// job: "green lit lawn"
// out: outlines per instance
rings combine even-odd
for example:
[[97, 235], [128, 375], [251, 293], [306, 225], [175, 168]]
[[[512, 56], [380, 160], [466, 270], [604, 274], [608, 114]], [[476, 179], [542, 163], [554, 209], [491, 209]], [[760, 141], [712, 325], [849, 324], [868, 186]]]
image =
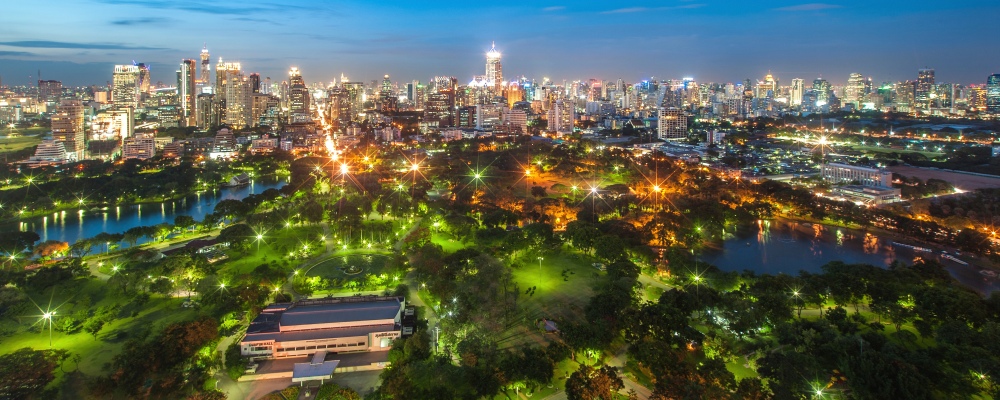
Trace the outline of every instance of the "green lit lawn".
[[[127, 339], [147, 329], [158, 330], [171, 323], [193, 319], [199, 312], [193, 309], [181, 308], [182, 299], [174, 299], [154, 296], [147, 303], [140, 307], [137, 315], [120, 317], [104, 327], [97, 338], [81, 330], [77, 333], [68, 335], [52, 329], [52, 348], [69, 350], [71, 354], [80, 356], [79, 364], [71, 360], [66, 362], [61, 370], [57, 370], [56, 386], [65, 384], [63, 373], [79, 371], [89, 377], [104, 374], [104, 365], [120, 352]], [[44, 309], [51, 303], [56, 313], [56, 325], [60, 315], [70, 315], [84, 309], [82, 304], [73, 304], [88, 296], [92, 302], [89, 309], [95, 310], [101, 306], [117, 303], [121, 304], [128, 301], [108, 294], [105, 283], [97, 279], [75, 280], [72, 285], [64, 285], [42, 293], [30, 293], [31, 299]], [[33, 324], [38, 323], [40, 311], [30, 305], [24, 316], [14, 325], [5, 325], [5, 329], [17, 327], [17, 332], [0, 340], [0, 353], [8, 353], [24, 347], [39, 349], [49, 349], [49, 329], [39, 324], [35, 328], [42, 327], [39, 331], [29, 331]]]
[[452, 253], [467, 247], [463, 243], [458, 240], [451, 234], [447, 232], [443, 231], [432, 233], [432, 241], [436, 244], [440, 245], [446, 253]]
[[[499, 342], [504, 349], [526, 345], [546, 345], [550, 340], [549, 336], [534, 326], [534, 321], [544, 318], [551, 319], [558, 323], [577, 322], [582, 320], [585, 306], [593, 295], [593, 287], [600, 272], [591, 266], [592, 260], [588, 256], [575, 252], [565, 251], [557, 254], [551, 253], [542, 254], [543, 260], [539, 269], [538, 253], [530, 253], [523, 255], [516, 260], [521, 266], [513, 271], [514, 280], [520, 291], [518, 306], [520, 310], [519, 319], [508, 328]], [[525, 293], [532, 287], [536, 288], [532, 295]], [[568, 270], [565, 279], [562, 274], [564, 270]]]
[[261, 264], [265, 264], [275, 261], [289, 272], [296, 266], [306, 260], [301, 258], [289, 260], [289, 252], [302, 250], [305, 245], [309, 246], [309, 257], [315, 257], [325, 252], [324, 244], [319, 239], [324, 233], [322, 226], [314, 225], [310, 226], [292, 227], [265, 233], [264, 238], [259, 244], [255, 241], [251, 242], [246, 252], [228, 251], [229, 259], [220, 262], [223, 273], [233, 275], [248, 273]]
[[[41, 138], [36, 136], [20, 136], [22, 137], [0, 139], [0, 153], [13, 152], [25, 149], [37, 145], [41, 142]], [[1, 133], [6, 135], [6, 129]]]

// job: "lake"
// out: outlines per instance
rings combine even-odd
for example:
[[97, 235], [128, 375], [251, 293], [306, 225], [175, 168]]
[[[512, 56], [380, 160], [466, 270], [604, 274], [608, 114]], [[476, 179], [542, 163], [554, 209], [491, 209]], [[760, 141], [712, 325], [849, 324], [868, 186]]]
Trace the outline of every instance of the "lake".
[[[939, 248], [931, 252], [922, 252], [893, 244], [890, 238], [854, 230], [828, 226], [779, 220], [775, 221], [762, 221], [748, 228], [741, 229], [731, 238], [724, 241], [721, 249], [708, 249], [700, 255], [699, 260], [716, 266], [722, 270], [739, 272], [749, 270], [763, 274], [783, 274], [796, 275], [802, 270], [814, 273], [821, 272], [821, 266], [832, 261], [842, 261], [846, 263], [864, 263], [884, 267], [897, 259], [911, 264], [916, 257], [932, 258], [942, 263], [951, 275], [962, 284], [984, 294], [1000, 290], [1000, 279], [980, 274], [980, 268], [973, 265], [965, 266], [943, 257]], [[957, 258], [975, 264], [966, 254]], [[953, 249], [947, 249], [953, 255]]]
[[56, 240], [67, 242], [71, 244], [80, 239], [92, 237], [102, 232], [113, 233], [120, 233], [137, 226], [150, 226], [166, 222], [172, 224], [175, 217], [179, 215], [188, 215], [199, 221], [207, 214], [212, 212], [220, 201], [229, 199], [240, 200], [252, 194], [259, 194], [269, 189], [279, 189], [287, 183], [283, 180], [268, 180], [252, 181], [249, 185], [229, 188], [221, 188], [196, 194], [180, 199], [163, 202], [111, 207], [104, 211], [70, 210], [57, 212], [47, 215], [23, 219], [17, 222], [6, 223], [0, 228], [9, 230], [33, 231], [39, 234], [41, 241]]

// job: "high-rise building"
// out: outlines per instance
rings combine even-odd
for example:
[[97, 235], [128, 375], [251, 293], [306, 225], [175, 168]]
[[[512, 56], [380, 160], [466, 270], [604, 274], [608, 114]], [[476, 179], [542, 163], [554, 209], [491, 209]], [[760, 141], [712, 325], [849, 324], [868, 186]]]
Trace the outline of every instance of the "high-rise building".
[[179, 105], [179, 110], [180, 126], [185, 127], [197, 125], [196, 120], [196, 72], [196, 61], [192, 59], [185, 59], [180, 63], [180, 68], [177, 72], [177, 97]]
[[[139, 70], [138, 84], [140, 93], [140, 96], [150, 93], [151, 83], [150, 66], [143, 63], [138, 63], [137, 66]], [[140, 97], [140, 101], [142, 100]]]
[[78, 100], [65, 99], [61, 101], [55, 112], [51, 118], [52, 138], [56, 141], [61, 143], [65, 146], [68, 157], [75, 160], [81, 160], [85, 158], [84, 108], [82, 102]]
[[224, 118], [221, 119], [224, 123], [235, 129], [239, 129], [250, 126], [251, 100], [251, 95], [249, 81], [241, 74], [237, 74], [229, 77], [224, 86], [225, 106]]
[[659, 109], [658, 122], [658, 134], [660, 139], [682, 139], [687, 137], [687, 118], [682, 110], [674, 107], [663, 107]]
[[298, 68], [292, 67], [289, 73], [289, 111], [292, 116], [305, 116], [307, 119], [310, 114], [310, 93]]
[[547, 115], [548, 127], [548, 131], [555, 132], [561, 135], [565, 135], [572, 134], [574, 129], [575, 115], [575, 106], [572, 100], [558, 100], [553, 102], [552, 106], [549, 110]]
[[[227, 113], [229, 109], [228, 97], [230, 89], [228, 85], [232, 83], [241, 84], [243, 79], [241, 64], [237, 62], [225, 62], [220, 58], [216, 68], [216, 73], [215, 96], [214, 101], [218, 103], [218, 109], [219, 113], [217, 117], [220, 123], [228, 123]], [[237, 104], [235, 108], [239, 108]]]
[[493, 94], [499, 94], [503, 84], [503, 77], [501, 59], [501, 53], [495, 49], [495, 42], [493, 42], [491, 49], [486, 55], [486, 72], [485, 76], [488, 83], [492, 85]]
[[803, 101], [804, 89], [804, 80], [800, 78], [796, 78], [792, 80], [790, 92], [790, 105], [795, 106], [801, 106]]
[[865, 80], [861, 73], [850, 73], [848, 80], [847, 85], [844, 89], [844, 99], [845, 103], [854, 104], [855, 110], [859, 109], [865, 93]]
[[398, 111], [398, 98], [393, 91], [391, 81], [388, 74], [385, 74], [381, 86], [381, 90], [379, 93], [379, 99], [378, 108], [381, 113], [393, 113]]
[[988, 77], [986, 88], [986, 111], [991, 114], [1000, 115], [1000, 74], [993, 74]]
[[210, 75], [210, 54], [207, 48], [207, 44], [205, 44], [202, 49], [200, 54], [201, 62], [201, 67], [200, 80], [201, 84], [207, 86], [211, 84]]
[[112, 101], [116, 106], [138, 108], [140, 101], [140, 68], [136, 65], [118, 65], [114, 66], [112, 93]]
[[38, 101], [46, 103], [58, 103], [62, 93], [62, 84], [60, 81], [52, 80], [38, 80]]
[[824, 105], [828, 103], [830, 99], [831, 91], [831, 85], [826, 79], [818, 78], [813, 81], [813, 85], [812, 90], [816, 99], [816, 105]]
[[932, 106], [932, 96], [935, 83], [935, 70], [928, 68], [918, 70], [918, 77], [914, 92], [914, 101], [917, 108], [927, 109]]
[[207, 129], [220, 124], [219, 115], [219, 103], [215, 99], [215, 94], [203, 93], [197, 96], [197, 101], [196, 124], [201, 129]]
[[250, 85], [252, 93], [261, 93], [261, 79], [260, 74], [256, 73], [251, 73], [249, 76]]

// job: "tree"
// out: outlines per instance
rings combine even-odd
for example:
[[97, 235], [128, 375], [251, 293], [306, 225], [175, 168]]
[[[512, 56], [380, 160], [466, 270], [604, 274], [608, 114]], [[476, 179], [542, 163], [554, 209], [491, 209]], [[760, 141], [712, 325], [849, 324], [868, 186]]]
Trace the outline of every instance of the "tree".
[[572, 374], [566, 382], [566, 392], [568, 400], [613, 400], [620, 389], [624, 388], [624, 382], [618, 374], [617, 368], [605, 365], [600, 368], [595, 368], [585, 364], [581, 364], [578, 370]]
[[54, 372], [61, 362], [70, 356], [66, 350], [34, 350], [30, 348], [22, 348], [12, 353], [0, 356], [0, 399], [17, 399], [40, 398], [48, 397], [40, 392], [55, 378]]
[[177, 215], [174, 220], [174, 226], [182, 230], [187, 230], [195, 225], [197, 223], [193, 217], [185, 215]]
[[241, 223], [224, 228], [220, 233], [217, 240], [222, 243], [229, 243], [230, 247], [242, 251], [246, 250], [246, 245], [257, 236], [252, 228], [245, 224]]
[[10, 231], [0, 232], [0, 250], [13, 253], [20, 252], [31, 249], [31, 248], [36, 241], [40, 240], [40, 236], [36, 233], [32, 231], [16, 231], [12, 230]]
[[69, 243], [55, 240], [48, 240], [36, 245], [33, 253], [41, 257], [57, 256], [65, 253], [70, 249]]
[[547, 195], [545, 187], [539, 186], [534, 186], [530, 188], [531, 194], [531, 195], [537, 198], [545, 197]]

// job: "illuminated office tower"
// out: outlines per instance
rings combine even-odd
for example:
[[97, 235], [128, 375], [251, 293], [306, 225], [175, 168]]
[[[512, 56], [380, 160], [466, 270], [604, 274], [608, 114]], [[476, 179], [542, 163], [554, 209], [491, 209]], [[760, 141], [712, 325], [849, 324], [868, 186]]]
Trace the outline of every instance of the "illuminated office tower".
[[192, 59], [184, 59], [180, 65], [180, 69], [177, 72], [177, 96], [179, 107], [180, 127], [196, 126], [196, 76], [196, 61]]
[[829, 82], [822, 78], [818, 78], [813, 81], [813, 85], [812, 89], [814, 93], [816, 100], [817, 105], [823, 105], [828, 104], [831, 90], [831, 86]]
[[289, 73], [289, 111], [291, 115], [301, 115], [308, 116], [310, 112], [310, 96], [309, 91], [300, 72], [296, 67], [292, 67]]
[[380, 112], [387, 113], [396, 112], [398, 109], [398, 99], [392, 89], [392, 84], [388, 74], [386, 74], [381, 84], [381, 90], [379, 93], [379, 103], [378, 108]]
[[342, 82], [341, 84], [346, 94], [348, 103], [350, 108], [348, 120], [357, 120], [363, 108], [364, 100], [364, 84], [361, 82]]
[[143, 63], [138, 63], [137, 66], [139, 70], [138, 80], [139, 94], [139, 106], [143, 106], [145, 101], [148, 96], [150, 92], [151, 85], [150, 66]]
[[918, 77], [915, 88], [914, 95], [914, 100], [916, 107], [926, 109], [931, 107], [933, 90], [935, 83], [935, 70], [928, 68], [918, 70]]
[[770, 98], [774, 98], [778, 87], [778, 83], [770, 73], [768, 73], [763, 81], [759, 81], [757, 84], [757, 92], [755, 97], [765, 99]]
[[138, 108], [140, 99], [140, 68], [136, 65], [118, 65], [114, 66], [112, 93], [112, 101], [116, 106]]
[[682, 110], [674, 107], [663, 107], [659, 109], [658, 122], [658, 134], [660, 139], [682, 139], [687, 137], [687, 118]]
[[202, 49], [200, 54], [201, 62], [201, 68], [200, 83], [206, 86], [211, 84], [210, 77], [210, 54], [207, 48], [207, 44], [205, 44]]
[[84, 109], [82, 102], [78, 100], [71, 100], [67, 99], [60, 102], [51, 118], [52, 138], [65, 146], [68, 157], [73, 160], [81, 160], [85, 158]]
[[60, 81], [52, 80], [38, 80], [38, 101], [46, 103], [55, 103], [59, 102], [62, 92], [62, 84]]
[[219, 115], [219, 104], [215, 99], [215, 94], [203, 93], [197, 96], [197, 105], [196, 120], [197, 126], [201, 129], [207, 129], [220, 124]]
[[227, 123], [227, 118], [226, 114], [229, 108], [228, 99], [229, 90], [228, 85], [234, 82], [238, 84], [242, 82], [243, 78], [241, 64], [237, 62], [225, 62], [220, 58], [216, 68], [215, 79], [216, 77], [215, 90], [215, 100], [218, 104], [218, 110], [219, 112], [218, 119], [220, 123]]
[[845, 103], [850, 103], [854, 105], [855, 109], [858, 109], [865, 93], [865, 81], [861, 73], [850, 73], [847, 84], [844, 90], [844, 95]]
[[251, 105], [251, 94], [249, 80], [241, 74], [231, 75], [224, 85], [225, 101], [224, 123], [235, 129], [240, 129], [250, 126]]
[[549, 110], [547, 116], [548, 126], [548, 130], [563, 135], [568, 135], [573, 133], [575, 117], [575, 107], [573, 102], [569, 100], [558, 100], [553, 102], [552, 106]]
[[491, 50], [486, 55], [486, 81], [492, 84], [493, 93], [499, 93], [503, 81], [503, 77], [501, 59], [501, 53], [495, 49], [495, 42], [493, 42]]
[[803, 79], [799, 78], [792, 79], [790, 94], [790, 104], [793, 106], [801, 106], [803, 100], [804, 90], [804, 83]]
[[988, 77], [986, 88], [986, 111], [991, 114], [1000, 115], [1000, 74], [993, 74]]

